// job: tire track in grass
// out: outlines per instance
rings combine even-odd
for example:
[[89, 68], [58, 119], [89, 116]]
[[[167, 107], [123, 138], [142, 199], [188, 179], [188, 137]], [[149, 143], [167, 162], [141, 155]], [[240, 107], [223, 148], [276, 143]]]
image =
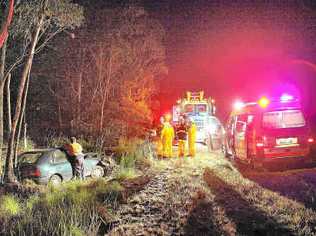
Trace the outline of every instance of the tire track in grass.
[[308, 208], [314, 211], [316, 210], [316, 174], [315, 169], [301, 169], [293, 171], [293, 170], [285, 172], [261, 173], [252, 173], [244, 175], [243, 176], [258, 184], [262, 187], [278, 193], [283, 196], [304, 204], [306, 208]]
[[145, 189], [134, 196], [125, 204], [121, 206], [118, 213], [119, 220], [116, 224], [112, 226], [112, 230], [107, 234], [110, 235], [170, 235], [170, 230], [176, 227], [176, 222], [173, 222], [170, 218], [170, 208], [168, 202], [168, 198], [170, 198], [168, 188], [169, 188], [167, 179], [169, 174], [170, 174], [168, 169], [162, 172], [157, 175], [150, 181]]
[[262, 187], [255, 183], [242, 177], [238, 171], [228, 171], [218, 167], [211, 169], [207, 168], [204, 174], [204, 179], [216, 196], [216, 201], [226, 209], [226, 212], [236, 224], [237, 230], [241, 234], [254, 235], [315, 235], [316, 231], [316, 214], [312, 210], [308, 209], [303, 205]]
[[229, 225], [229, 219], [225, 218], [223, 211], [219, 207], [212, 204], [212, 196], [205, 192], [207, 189], [202, 178], [204, 168], [209, 164], [204, 160], [203, 164], [197, 165], [195, 160], [186, 159], [182, 161], [175, 159], [166, 161], [168, 167], [156, 174], [148, 184], [146, 188], [129, 199], [126, 204], [120, 206], [117, 217], [119, 220], [113, 225], [107, 235], [113, 236], [124, 235], [215, 235], [228, 235], [226, 230], [221, 228], [219, 222], [224, 220]]

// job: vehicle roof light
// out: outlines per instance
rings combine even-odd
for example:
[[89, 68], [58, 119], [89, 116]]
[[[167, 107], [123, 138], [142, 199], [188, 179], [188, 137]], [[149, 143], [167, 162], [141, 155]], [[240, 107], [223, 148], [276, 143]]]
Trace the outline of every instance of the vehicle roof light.
[[244, 103], [240, 101], [236, 101], [233, 105], [234, 110], [240, 110], [244, 107]]
[[287, 102], [294, 99], [295, 98], [291, 95], [287, 94], [282, 94], [282, 96], [280, 98], [281, 102]]
[[265, 108], [270, 104], [270, 100], [268, 98], [264, 97], [263, 97], [258, 101], [258, 105], [262, 108]]

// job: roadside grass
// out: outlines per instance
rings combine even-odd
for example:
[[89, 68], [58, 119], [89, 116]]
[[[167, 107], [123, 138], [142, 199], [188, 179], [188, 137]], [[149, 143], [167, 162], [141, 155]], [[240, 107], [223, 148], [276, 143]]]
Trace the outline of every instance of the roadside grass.
[[[219, 203], [225, 210], [226, 214], [236, 222], [236, 231], [242, 234], [250, 234], [259, 233], [279, 235], [316, 235], [316, 213], [303, 205], [303, 204], [264, 187], [248, 179], [244, 178], [240, 172], [233, 168], [227, 168], [227, 161], [223, 158], [223, 163], [206, 169], [204, 173], [204, 179], [209, 187], [211, 192], [215, 195], [215, 201]], [[252, 223], [243, 224], [243, 222], [252, 219]]]
[[[145, 145], [140, 145], [141, 141], [137, 140], [132, 140], [123, 148], [127, 141], [121, 143], [119, 158], [116, 159], [117, 165], [112, 173], [112, 177], [109, 182], [102, 178], [93, 180], [83, 181], [70, 181], [57, 186], [50, 185], [45, 188], [41, 188], [37, 189], [31, 181], [25, 181], [22, 188], [31, 189], [25, 194], [18, 194], [24, 190], [19, 187], [15, 187], [6, 194], [1, 197], [0, 202], [0, 235], [96, 235], [105, 234], [109, 228], [111, 223], [116, 220], [116, 208], [132, 194], [141, 189], [149, 182], [150, 178], [142, 175], [146, 169], [150, 168], [152, 164], [152, 156], [145, 155], [147, 150]], [[52, 146], [60, 145], [66, 141], [60, 137], [50, 141]], [[32, 194], [30, 194], [32, 189], [37, 190]]]
[[116, 216], [112, 213], [121, 199], [124, 188], [116, 181], [108, 183], [101, 179], [84, 182], [78, 181], [74, 181], [57, 186], [49, 186], [45, 192], [39, 195], [35, 195], [25, 199], [17, 197], [13, 195], [6, 195], [1, 198], [0, 207], [0, 221], [2, 225], [0, 235], [92, 235], [96, 235], [100, 233], [100, 229], [106, 229], [106, 225]]

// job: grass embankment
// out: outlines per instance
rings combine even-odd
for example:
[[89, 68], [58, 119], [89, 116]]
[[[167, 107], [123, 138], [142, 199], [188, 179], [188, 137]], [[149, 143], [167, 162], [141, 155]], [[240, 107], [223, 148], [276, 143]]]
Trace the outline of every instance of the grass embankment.
[[108, 184], [103, 178], [99, 180], [92, 180], [86, 182], [74, 181], [55, 187], [51, 186], [46, 189], [42, 193], [36, 194], [27, 198], [20, 198], [14, 195], [4, 195], [1, 197], [0, 210], [0, 216], [2, 223], [2, 230], [1, 234], [14, 235], [22, 235], [26, 234], [37, 235], [96, 235], [98, 231], [105, 227], [114, 219], [114, 215], [112, 215], [111, 210], [115, 209], [117, 203], [122, 200], [124, 188], [120, 183], [115, 181]]
[[130, 195], [143, 188], [149, 182], [149, 177], [143, 175], [144, 166], [150, 166], [150, 156], [145, 156], [140, 145], [134, 144], [135, 149], [125, 151], [118, 159], [118, 164], [111, 176], [110, 181], [103, 178], [95, 180], [81, 181], [73, 181], [57, 186], [40, 187], [36, 186], [28, 186], [26, 191], [26, 186], [3, 187], [3, 191], [0, 197], [0, 235], [95, 235], [104, 234], [116, 219], [115, 211], [120, 203], [125, 202]]
[[[206, 168], [203, 176], [213, 196], [213, 201], [218, 208], [221, 209], [221, 215], [228, 220], [224, 220], [220, 222], [220, 228], [224, 229], [228, 235], [316, 235], [316, 214], [314, 210], [307, 207], [306, 202], [299, 202], [288, 195], [284, 192], [278, 191], [278, 189], [283, 189], [284, 182], [279, 182], [278, 187], [274, 186], [274, 190], [266, 186], [250, 179], [244, 178], [242, 174], [228, 163], [222, 165], [218, 165], [211, 168]], [[290, 193], [298, 190], [297, 195], [301, 194], [303, 195], [307, 194], [305, 198], [311, 195], [307, 192], [300, 192], [300, 189], [293, 190], [290, 185], [291, 180], [294, 188], [296, 182], [300, 182], [298, 177], [287, 178], [287, 192]], [[268, 182], [273, 181], [273, 174], [266, 173], [264, 179]], [[275, 178], [280, 179], [280, 175], [276, 175]]]

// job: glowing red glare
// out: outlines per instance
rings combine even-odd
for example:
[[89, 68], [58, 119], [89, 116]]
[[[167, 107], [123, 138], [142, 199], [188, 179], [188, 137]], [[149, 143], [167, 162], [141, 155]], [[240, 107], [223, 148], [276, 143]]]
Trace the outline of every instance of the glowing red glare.
[[314, 138], [308, 138], [308, 143], [313, 143], [314, 142]]
[[240, 110], [244, 107], [244, 103], [240, 101], [236, 101], [233, 105], [234, 110]]
[[262, 97], [258, 102], [258, 103], [261, 108], [265, 108], [270, 104], [270, 100], [268, 98], [264, 97]]

